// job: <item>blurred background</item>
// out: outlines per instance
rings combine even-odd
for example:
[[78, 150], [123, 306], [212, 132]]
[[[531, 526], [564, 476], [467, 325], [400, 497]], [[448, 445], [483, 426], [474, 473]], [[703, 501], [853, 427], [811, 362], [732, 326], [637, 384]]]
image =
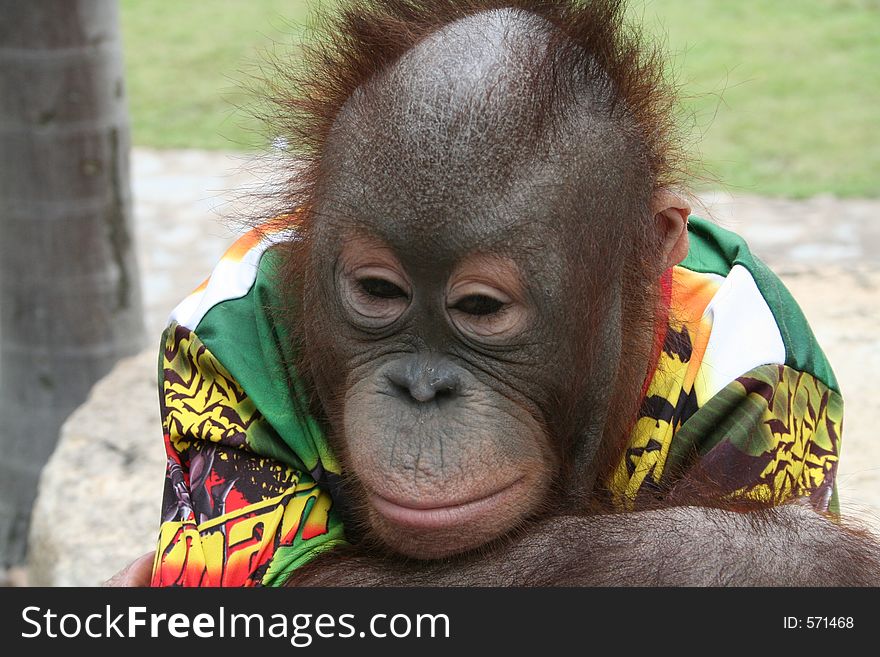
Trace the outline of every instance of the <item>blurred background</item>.
[[[308, 2], [295, 0], [150, 0], [42, 0], [38, 4], [0, 0], [0, 578], [11, 584], [98, 584], [126, 563], [154, 546], [165, 463], [155, 387], [159, 334], [172, 307], [205, 278], [263, 192], [271, 189], [274, 136], [249, 114], [260, 104], [250, 90], [268, 54], [288, 56], [309, 21]], [[746, 236], [757, 253], [782, 277], [804, 309], [841, 382], [847, 409], [839, 485], [844, 512], [880, 527], [880, 399], [872, 385], [880, 363], [880, 0], [802, 0], [796, 4], [759, 0], [645, 0], [630, 2], [630, 16], [666, 45], [672, 72], [682, 89], [682, 120], [698, 167], [693, 183], [700, 206], [695, 210]]]

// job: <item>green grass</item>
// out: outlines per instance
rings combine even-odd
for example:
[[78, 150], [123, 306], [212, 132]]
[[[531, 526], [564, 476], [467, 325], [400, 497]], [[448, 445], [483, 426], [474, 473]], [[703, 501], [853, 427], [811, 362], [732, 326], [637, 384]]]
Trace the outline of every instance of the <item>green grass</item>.
[[[665, 36], [670, 59], [686, 94], [684, 108], [699, 148], [694, 150], [710, 176], [731, 191], [797, 197], [829, 192], [843, 196], [880, 196], [880, 0], [799, 0], [795, 2], [757, 0], [634, 0], [631, 13], [652, 31]], [[307, 21], [306, 3], [302, 0], [196, 0], [189, 2], [122, 0], [122, 12], [131, 114], [135, 143], [148, 146], [234, 149], [259, 147], [263, 142], [258, 123], [236, 108], [250, 101], [239, 85], [254, 70], [266, 49], [278, 44], [283, 52], [295, 40], [298, 29], [291, 25]]]
[[240, 108], [250, 102], [242, 84], [254, 73], [267, 52], [276, 47], [286, 51], [295, 42], [307, 17], [306, 1], [300, 0], [121, 0], [121, 10], [131, 124], [135, 144], [160, 148], [249, 149], [263, 144], [260, 124]]

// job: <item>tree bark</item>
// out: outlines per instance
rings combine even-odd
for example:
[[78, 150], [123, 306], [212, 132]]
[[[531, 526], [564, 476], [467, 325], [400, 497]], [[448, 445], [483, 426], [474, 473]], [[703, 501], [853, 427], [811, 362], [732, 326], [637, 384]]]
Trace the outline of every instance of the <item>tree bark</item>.
[[129, 134], [125, 98], [122, 49], [116, 0], [0, 0], [0, 451], [0, 565], [23, 563], [30, 512], [40, 471], [54, 447], [61, 423], [85, 398], [93, 383], [108, 371], [117, 359], [136, 352], [144, 340], [139, 278], [134, 253], [129, 176]]

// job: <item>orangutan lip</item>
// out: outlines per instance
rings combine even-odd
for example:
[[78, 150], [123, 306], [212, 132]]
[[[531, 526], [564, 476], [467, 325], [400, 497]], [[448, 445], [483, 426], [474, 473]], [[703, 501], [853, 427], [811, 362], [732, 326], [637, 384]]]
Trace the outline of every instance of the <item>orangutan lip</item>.
[[391, 523], [412, 528], [429, 529], [440, 529], [460, 524], [489, 513], [498, 506], [509, 504], [509, 500], [518, 495], [522, 477], [501, 489], [480, 498], [461, 503], [437, 506], [423, 505], [409, 503], [403, 504], [390, 500], [372, 492], [368, 493], [369, 501], [374, 510]]

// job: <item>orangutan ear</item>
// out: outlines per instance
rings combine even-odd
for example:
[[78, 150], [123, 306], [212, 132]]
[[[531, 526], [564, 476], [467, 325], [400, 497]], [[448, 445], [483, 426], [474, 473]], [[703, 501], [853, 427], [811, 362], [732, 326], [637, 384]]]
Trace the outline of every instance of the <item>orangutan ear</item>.
[[668, 189], [658, 189], [652, 197], [652, 210], [655, 228], [661, 248], [659, 263], [663, 271], [678, 264], [686, 257], [689, 247], [689, 242], [687, 226], [691, 209], [689, 204], [678, 195]]

